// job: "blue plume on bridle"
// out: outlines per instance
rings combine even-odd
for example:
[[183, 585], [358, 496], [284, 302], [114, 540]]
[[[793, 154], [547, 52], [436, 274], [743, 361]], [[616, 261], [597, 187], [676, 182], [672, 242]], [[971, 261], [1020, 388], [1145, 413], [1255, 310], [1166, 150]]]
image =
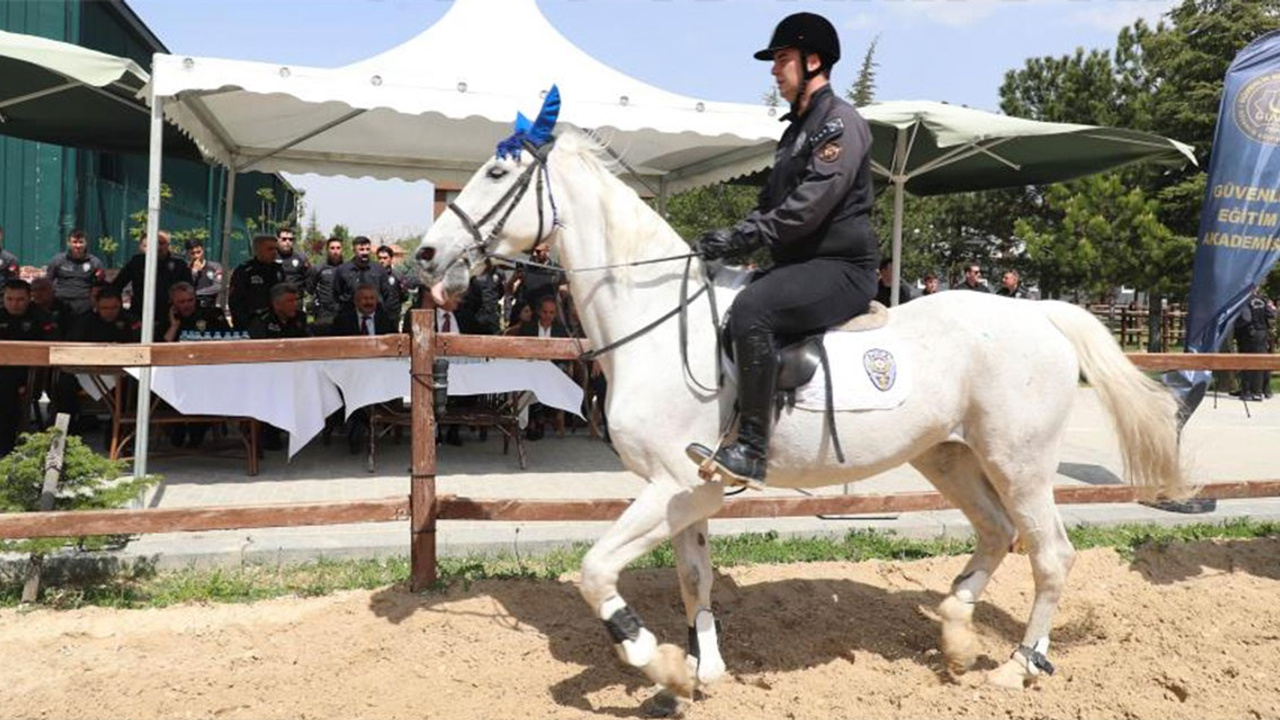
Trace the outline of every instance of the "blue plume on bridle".
[[553, 85], [546, 95], [541, 109], [536, 119], [531, 121], [521, 113], [517, 113], [513, 134], [497, 144], [496, 154], [499, 159], [517, 158], [526, 143], [539, 147], [553, 140], [553, 132], [560, 108], [560, 95], [557, 86]]

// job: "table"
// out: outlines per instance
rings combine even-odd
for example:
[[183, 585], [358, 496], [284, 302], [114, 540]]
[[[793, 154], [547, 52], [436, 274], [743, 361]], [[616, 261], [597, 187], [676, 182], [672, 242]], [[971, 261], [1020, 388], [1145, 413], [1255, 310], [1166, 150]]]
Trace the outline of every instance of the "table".
[[[289, 432], [289, 454], [290, 458], [322, 431], [326, 418], [345, 404], [348, 416], [357, 408], [407, 397], [410, 393], [409, 358], [358, 359], [153, 368], [152, 391], [184, 415], [222, 415], [251, 417]], [[448, 395], [479, 395], [529, 391], [543, 404], [580, 415], [583, 390], [550, 361], [539, 360], [450, 358]], [[128, 371], [136, 377], [139, 370], [131, 367]]]

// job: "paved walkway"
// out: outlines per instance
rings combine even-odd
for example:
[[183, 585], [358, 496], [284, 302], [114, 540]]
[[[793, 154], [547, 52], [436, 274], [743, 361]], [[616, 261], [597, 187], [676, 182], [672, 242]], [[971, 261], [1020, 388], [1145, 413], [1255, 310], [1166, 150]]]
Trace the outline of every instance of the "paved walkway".
[[[150, 508], [301, 502], [379, 498], [408, 494], [408, 445], [381, 444], [379, 472], [367, 474], [362, 456], [350, 456], [341, 437], [329, 448], [314, 442], [288, 464], [281, 453], [268, 453], [257, 478], [243, 475], [243, 461], [205, 457], [153, 458], [150, 467], [165, 480], [145, 501]], [[496, 432], [483, 444], [464, 434], [464, 447], [440, 447], [438, 491], [476, 497], [545, 498], [610, 498], [634, 496], [644, 482], [624, 470], [607, 446], [579, 434], [529, 443], [529, 468], [520, 472], [513, 453], [505, 457]], [[149, 535], [134, 540], [126, 551], [129, 555], [155, 557], [162, 566], [234, 564], [244, 561], [275, 562], [330, 557], [372, 557], [408, 554], [407, 522]], [[1280, 399], [1250, 406], [1250, 419], [1238, 399], [1221, 397], [1216, 408], [1210, 397], [1185, 429], [1184, 448], [1198, 482], [1278, 478], [1280, 470]], [[441, 523], [438, 538], [440, 554], [506, 551], [528, 553], [598, 537], [610, 523], [508, 523], [457, 521]], [[785, 534], [842, 534], [853, 528], [876, 528], [915, 538], [970, 534], [969, 526], [958, 510], [843, 519], [789, 518], [758, 520], [712, 520], [711, 529], [716, 535], [775, 530]], [[1056, 481], [1063, 485], [1103, 484], [1119, 482], [1119, 448], [1093, 391], [1081, 388], [1071, 419]], [[1280, 519], [1280, 498], [1220, 502], [1216, 513], [1183, 516], [1135, 504], [1063, 506], [1067, 524], [1215, 522], [1238, 516]], [[927, 481], [907, 466], [854, 485], [851, 492], [874, 493], [932, 490]], [[842, 493], [839, 485], [822, 492]]]

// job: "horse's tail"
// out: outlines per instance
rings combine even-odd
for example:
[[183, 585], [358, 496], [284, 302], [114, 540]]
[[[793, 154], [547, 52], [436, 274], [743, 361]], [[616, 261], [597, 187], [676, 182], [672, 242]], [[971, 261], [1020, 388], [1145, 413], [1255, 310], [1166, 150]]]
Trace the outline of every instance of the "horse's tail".
[[1085, 377], [1096, 390], [1118, 433], [1126, 477], [1131, 484], [1169, 498], [1182, 498], [1191, 493], [1179, 452], [1177, 401], [1165, 387], [1140, 371], [1128, 360], [1108, 329], [1087, 310], [1064, 302], [1044, 301], [1039, 304], [1049, 319], [1074, 345]]

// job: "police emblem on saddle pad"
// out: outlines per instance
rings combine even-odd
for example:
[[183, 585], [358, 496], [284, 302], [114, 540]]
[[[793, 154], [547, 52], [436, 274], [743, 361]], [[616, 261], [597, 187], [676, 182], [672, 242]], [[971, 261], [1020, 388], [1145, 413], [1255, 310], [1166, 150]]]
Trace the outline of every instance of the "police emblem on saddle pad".
[[[856, 332], [827, 332], [824, 343], [832, 371], [833, 409], [839, 411], [890, 409], [902, 404], [910, 394], [913, 382], [910, 353], [894, 327], [890, 325], [879, 329]], [[796, 390], [795, 407], [800, 410], [823, 412], [826, 406], [825, 391], [826, 381], [820, 366], [811, 380]]]

